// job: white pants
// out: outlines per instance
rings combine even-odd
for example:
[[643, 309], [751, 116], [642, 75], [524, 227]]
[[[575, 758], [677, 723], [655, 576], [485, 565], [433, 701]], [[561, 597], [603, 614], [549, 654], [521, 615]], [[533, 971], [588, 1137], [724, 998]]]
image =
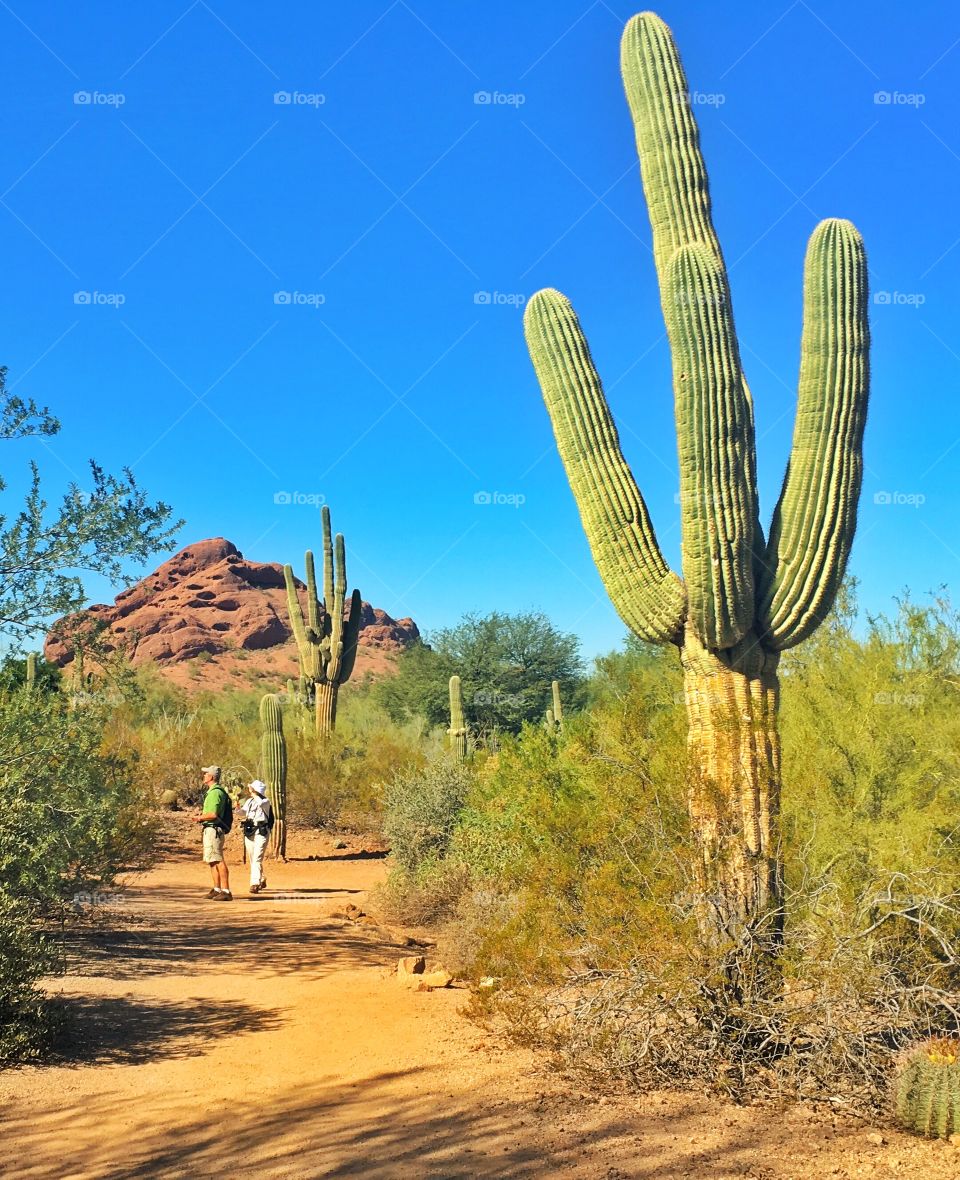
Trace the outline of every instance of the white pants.
[[259, 886], [263, 880], [263, 861], [270, 836], [256, 834], [252, 837], [244, 837], [246, 854], [250, 867], [250, 884]]

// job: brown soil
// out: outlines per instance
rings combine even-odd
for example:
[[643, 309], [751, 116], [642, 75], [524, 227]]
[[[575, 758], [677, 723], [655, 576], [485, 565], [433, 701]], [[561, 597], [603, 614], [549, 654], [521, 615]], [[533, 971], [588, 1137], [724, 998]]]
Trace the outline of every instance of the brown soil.
[[71, 974], [59, 983], [75, 1029], [58, 1062], [0, 1074], [2, 1176], [76, 1178], [243, 1176], [408, 1178], [539, 1177], [671, 1178], [910, 1177], [938, 1180], [960, 1175], [960, 1148], [917, 1140], [884, 1127], [847, 1125], [808, 1108], [738, 1108], [707, 1098], [667, 1094], [597, 1099], [559, 1077], [543, 1057], [495, 1042], [460, 1014], [468, 993], [460, 988], [416, 994], [401, 987], [392, 973], [399, 956], [412, 953], [400, 934], [331, 917], [349, 903], [364, 905], [367, 890], [383, 878], [386, 862], [315, 836], [291, 839], [291, 862], [268, 865], [269, 893], [249, 899], [233, 836], [233, 904], [202, 900], [208, 882], [195, 849], [175, 848], [162, 866], [140, 877], [98, 930], [82, 936]]

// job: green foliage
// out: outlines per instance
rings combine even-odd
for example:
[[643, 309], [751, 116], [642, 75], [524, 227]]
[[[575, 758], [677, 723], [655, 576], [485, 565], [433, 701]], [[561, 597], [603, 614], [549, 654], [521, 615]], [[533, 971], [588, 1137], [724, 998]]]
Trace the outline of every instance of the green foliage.
[[[91, 461], [87, 487], [71, 484], [52, 513], [43, 495], [38, 466], [31, 462], [31, 480], [22, 508], [14, 515], [0, 518], [0, 633], [19, 641], [44, 631], [48, 619], [80, 609], [85, 600], [81, 573], [96, 572], [115, 582], [130, 582], [128, 563], [144, 561], [159, 549], [168, 547], [179, 524], [171, 524], [171, 509], [164, 503], [151, 504], [129, 470], [115, 477]], [[60, 424], [47, 409], [9, 394], [5, 388], [6, 368], [0, 368], [0, 440], [49, 437], [59, 432]], [[7, 485], [0, 478], [0, 492]]]
[[926, 1136], [944, 1138], [960, 1132], [960, 1040], [939, 1038], [930, 1040], [908, 1052], [901, 1065], [897, 1081], [896, 1102], [898, 1120], [906, 1128]]
[[[650, 916], [681, 888], [677, 878], [686, 831], [682, 778], [685, 765], [682, 714], [667, 692], [626, 686], [622, 702], [606, 711], [594, 710], [566, 724], [566, 740], [558, 745], [543, 727], [528, 727], [481, 768], [452, 840], [452, 854], [471, 867], [477, 892], [486, 898], [496, 919], [482, 937], [474, 939], [475, 961], [462, 965], [474, 974], [555, 979], [570, 962], [607, 967], [655, 945], [658, 955], [677, 930], [658, 916], [654, 925]], [[509, 900], [509, 916], [503, 914], [502, 900]]]
[[[28, 687], [29, 681], [28, 673], [30, 656], [25, 659], [18, 655], [8, 655], [0, 665], [0, 693], [10, 693]], [[34, 657], [34, 668], [33, 691], [44, 694], [56, 692], [60, 689], [62, 674], [58, 667], [33, 653], [29, 653]]]
[[960, 722], [955, 697], [960, 669], [960, 620], [947, 602], [901, 603], [895, 616], [856, 626], [854, 595], [850, 591], [814, 640], [786, 659], [784, 730], [786, 917], [777, 988], [750, 992], [750, 961], [703, 945], [695, 919], [696, 853], [686, 813], [687, 742], [680, 672], [664, 649], [631, 640], [624, 651], [599, 659], [588, 686], [591, 708], [568, 722], [559, 744], [541, 725], [531, 726], [476, 764], [451, 831], [448, 810], [439, 846], [395, 869], [384, 895], [396, 916], [441, 921], [441, 954], [459, 973], [503, 978], [498, 1008], [518, 1034], [547, 1041], [576, 1065], [643, 1085], [709, 1084], [741, 1098], [756, 1093], [828, 1094], [867, 1109], [881, 1104], [896, 1049], [931, 1030], [957, 1037], [960, 1002], [960, 766]]
[[76, 899], [94, 897], [110, 886], [120, 869], [137, 866], [149, 852], [150, 838], [128, 760], [104, 749], [108, 708], [94, 701], [83, 709], [69, 710], [63, 697], [17, 693], [0, 696], [0, 789], [4, 814], [0, 837], [0, 1060], [21, 1059], [39, 1052], [50, 1029], [50, 1011], [35, 984], [55, 964], [55, 947], [50, 931], [76, 912]]
[[384, 833], [390, 843], [395, 863], [405, 872], [415, 873], [426, 863], [443, 857], [446, 853], [471, 781], [470, 772], [457, 761], [438, 759], [420, 768], [398, 772], [387, 785], [384, 801]]
[[789, 655], [784, 668], [783, 744], [785, 791], [783, 820], [790, 878], [826, 873], [848, 902], [866, 891], [883, 888], [892, 874], [924, 868], [937, 875], [945, 888], [960, 869], [960, 715], [956, 675], [960, 672], [960, 620], [948, 601], [936, 599], [923, 607], [904, 599], [893, 618], [868, 619], [865, 634], [857, 637], [855, 587], [851, 587], [826, 625], [800, 650]]
[[551, 681], [559, 681], [565, 697], [576, 709], [582, 702], [583, 673], [576, 636], [559, 632], [541, 612], [512, 614], [494, 612], [486, 616], [468, 615], [455, 627], [430, 635], [430, 647], [422, 644], [403, 652], [398, 661], [398, 674], [382, 684], [377, 696], [395, 721], [421, 715], [432, 725], [448, 725], [449, 677], [459, 674], [466, 720], [471, 729], [482, 736], [496, 732], [519, 733], [524, 722], [538, 721], [543, 715], [543, 701], [551, 693]]

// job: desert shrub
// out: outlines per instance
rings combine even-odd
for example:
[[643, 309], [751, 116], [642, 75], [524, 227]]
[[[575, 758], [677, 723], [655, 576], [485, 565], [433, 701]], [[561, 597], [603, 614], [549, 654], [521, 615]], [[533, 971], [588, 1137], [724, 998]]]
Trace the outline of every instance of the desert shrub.
[[[388, 920], [415, 926], [436, 926], [451, 923], [454, 929], [459, 928], [462, 900], [470, 885], [470, 870], [458, 861], [437, 857], [422, 861], [414, 871], [395, 865], [385, 882], [376, 889], [373, 903], [378, 913]], [[453, 970], [460, 970], [459, 959]], [[450, 965], [448, 956], [444, 961]]]
[[44, 697], [19, 692], [0, 697], [0, 793], [4, 801], [4, 821], [0, 828], [0, 1031], [0, 1060], [22, 1059], [39, 1051], [50, 1028], [50, 1011], [36, 983], [54, 964], [56, 929], [77, 915], [76, 899], [107, 889], [120, 871], [146, 863], [151, 847], [151, 831], [135, 788], [129, 763], [103, 747], [109, 707], [94, 701], [71, 711], [59, 693]]
[[314, 733], [312, 716], [295, 704], [285, 711], [284, 722], [288, 748], [288, 789], [292, 821], [315, 827], [335, 827], [347, 831], [380, 832], [386, 785], [401, 769], [422, 766], [433, 743], [424, 740], [422, 725], [413, 722], [397, 726], [365, 690], [353, 693], [345, 693], [334, 734], [321, 743]]
[[455, 916], [457, 903], [470, 882], [470, 869], [460, 859], [448, 856], [450, 843], [473, 779], [472, 769], [446, 756], [437, 756], [421, 766], [411, 766], [394, 775], [386, 788], [384, 799], [383, 830], [392, 850], [391, 872], [386, 882], [376, 891], [374, 904], [388, 919], [418, 925], [441, 923]]
[[395, 863], [406, 873], [415, 873], [423, 864], [443, 858], [447, 851], [471, 782], [471, 773], [467, 767], [449, 758], [438, 758], [422, 767], [401, 772], [395, 775], [387, 786], [384, 801], [384, 833], [390, 844]]
[[882, 1106], [895, 1052], [929, 1035], [956, 1035], [960, 995], [960, 895], [958, 877], [960, 719], [955, 706], [960, 629], [948, 603], [902, 604], [894, 618], [871, 620], [858, 632], [849, 598], [813, 641], [783, 660], [783, 702], [786, 925], [778, 967], [747, 949], [709, 951], [700, 944], [689, 902], [695, 877], [684, 809], [684, 731], [677, 671], [639, 643], [602, 662], [591, 685], [592, 709], [558, 741], [528, 730], [479, 775], [449, 849], [472, 867], [471, 885], [461, 895], [456, 945], [471, 974], [501, 976], [504, 986], [487, 1005], [517, 1035], [553, 1045], [572, 1067], [642, 1086], [712, 1085], [737, 1098], [762, 1095], [825, 1097], [864, 1109]]

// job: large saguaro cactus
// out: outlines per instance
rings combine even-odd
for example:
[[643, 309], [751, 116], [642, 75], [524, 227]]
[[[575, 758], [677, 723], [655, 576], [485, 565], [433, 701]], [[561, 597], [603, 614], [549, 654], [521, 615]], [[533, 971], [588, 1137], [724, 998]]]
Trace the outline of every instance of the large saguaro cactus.
[[286, 859], [286, 796], [287, 756], [280, 703], [276, 695], [268, 694], [262, 697], [260, 705], [261, 733], [261, 753], [262, 773], [268, 788], [268, 794], [274, 811], [275, 823], [273, 836], [274, 854], [278, 859]]
[[753, 405], [741, 365], [726, 268], [712, 221], [706, 174], [685, 76], [669, 29], [655, 14], [645, 12], [629, 20], [622, 39], [622, 74], [636, 133], [662, 306], [672, 353], [680, 480], [682, 579], [670, 570], [659, 547], [646, 505], [625, 458], [585, 337], [570, 302], [556, 290], [542, 290], [530, 300], [524, 320], [528, 345], [592, 553], [615, 607], [629, 627], [643, 640], [677, 644], [684, 672], [690, 755], [689, 811], [701, 855], [700, 919], [703, 936], [714, 943], [740, 938], [762, 918], [770, 929], [781, 921], [782, 877], [779, 841], [780, 749], [777, 725], [779, 653], [810, 635], [828, 612], [843, 576], [855, 530], [868, 390], [867, 269], [862, 239], [850, 221], [828, 219], [816, 227], [807, 249], [798, 400], [793, 449], [767, 540], [758, 520]]
[[324, 596], [322, 604], [318, 598], [313, 554], [308, 550], [305, 555], [307, 616], [304, 620], [292, 567], [284, 565], [290, 622], [297, 644], [303, 680], [314, 686], [316, 730], [321, 737], [328, 735], [335, 726], [338, 690], [349, 678], [354, 668], [361, 619], [362, 603], [359, 590], [353, 590], [348, 619], [344, 618], [346, 587], [345, 544], [341, 533], [331, 540], [330, 512], [326, 505], [321, 511], [323, 542], [323, 580]]

